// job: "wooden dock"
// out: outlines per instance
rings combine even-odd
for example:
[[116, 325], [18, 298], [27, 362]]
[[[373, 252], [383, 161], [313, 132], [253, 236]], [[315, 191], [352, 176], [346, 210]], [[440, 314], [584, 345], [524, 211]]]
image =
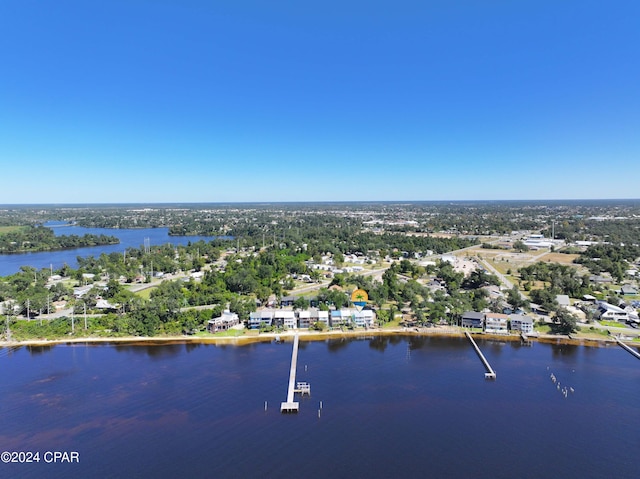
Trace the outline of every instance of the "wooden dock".
[[485, 374], [485, 379], [496, 379], [496, 374], [494, 370], [493, 370], [481, 351], [468, 331], [464, 333], [470, 341], [479, 357], [483, 363], [487, 371]]
[[299, 408], [299, 403], [294, 401], [294, 395], [296, 391], [296, 378], [297, 362], [299, 339], [297, 333], [294, 338], [289, 379], [287, 398], [286, 402], [281, 402], [281, 412], [298, 412]]
[[618, 338], [614, 336], [614, 338], [619, 345], [624, 349], [634, 356], [638, 359], [640, 359], [640, 354], [636, 351], [627, 345]]

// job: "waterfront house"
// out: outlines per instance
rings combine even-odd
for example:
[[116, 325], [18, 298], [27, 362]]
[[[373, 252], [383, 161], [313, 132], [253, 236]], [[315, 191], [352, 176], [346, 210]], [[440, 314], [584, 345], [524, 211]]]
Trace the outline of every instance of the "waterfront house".
[[221, 331], [225, 331], [239, 324], [239, 318], [237, 314], [233, 313], [226, 309], [219, 317], [213, 318], [207, 322], [207, 330], [212, 333]]
[[367, 327], [365, 328], [373, 327], [375, 320], [375, 314], [373, 310], [369, 309], [363, 309], [361, 312], [356, 309], [351, 310], [353, 320], [356, 326], [361, 327]]
[[274, 321], [274, 325], [278, 327], [283, 327], [287, 329], [297, 329], [297, 322], [296, 317], [294, 311], [290, 310], [275, 310], [273, 319]]
[[319, 322], [325, 324], [325, 326], [329, 327], [329, 311], [312, 308], [309, 312], [310, 312], [310, 323], [313, 324]]
[[346, 314], [343, 310], [331, 310], [330, 313], [330, 327], [339, 327], [343, 325], [347, 324], [351, 321], [350, 315]]
[[301, 328], [309, 328], [311, 325], [311, 312], [308, 310], [302, 310], [298, 312], [298, 327]]
[[505, 314], [499, 313], [485, 313], [485, 332], [489, 333], [508, 334], [508, 322], [509, 316]]
[[472, 311], [468, 311], [463, 313], [461, 320], [461, 327], [478, 328], [482, 328], [484, 320], [484, 313]]
[[511, 314], [509, 318], [511, 326], [511, 330], [523, 332], [521, 333], [525, 334], [532, 334], [533, 330], [534, 321], [532, 317], [526, 315], [518, 314]]
[[597, 303], [598, 307], [596, 313], [596, 318], [599, 320], [607, 320], [612, 321], [625, 322], [629, 320], [629, 313], [623, 309], [617, 306], [611, 304], [604, 301], [598, 301]]
[[258, 329], [262, 326], [273, 326], [274, 310], [268, 309], [254, 312], [250, 312], [249, 324], [250, 329]]

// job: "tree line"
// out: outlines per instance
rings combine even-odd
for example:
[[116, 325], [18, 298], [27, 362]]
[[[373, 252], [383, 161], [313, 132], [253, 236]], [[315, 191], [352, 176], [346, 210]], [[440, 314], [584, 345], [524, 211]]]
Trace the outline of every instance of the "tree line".
[[82, 236], [74, 235], [68, 235], [56, 236], [54, 232], [49, 228], [42, 226], [25, 226], [0, 234], [0, 254], [47, 251], [104, 245], [119, 244], [119, 239], [114, 236], [86, 234]]

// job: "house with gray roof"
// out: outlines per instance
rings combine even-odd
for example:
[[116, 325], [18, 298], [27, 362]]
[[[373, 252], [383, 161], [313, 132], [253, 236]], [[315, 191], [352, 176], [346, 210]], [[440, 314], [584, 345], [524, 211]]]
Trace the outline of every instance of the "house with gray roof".
[[513, 314], [509, 316], [511, 330], [519, 331], [525, 334], [529, 334], [533, 332], [534, 321], [532, 317], [525, 315], [517, 314]]
[[480, 312], [470, 311], [466, 311], [468, 312], [464, 312], [461, 318], [461, 327], [478, 328], [482, 328], [484, 321], [484, 313]]
[[259, 311], [251, 312], [249, 319], [249, 327], [252, 329], [258, 329], [262, 326], [273, 326], [274, 310], [270, 309], [266, 309]]

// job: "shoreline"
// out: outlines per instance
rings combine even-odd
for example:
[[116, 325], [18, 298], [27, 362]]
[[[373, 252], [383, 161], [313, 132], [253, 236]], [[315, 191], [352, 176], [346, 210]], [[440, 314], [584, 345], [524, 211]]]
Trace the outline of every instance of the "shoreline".
[[[318, 341], [330, 339], [367, 338], [386, 336], [422, 336], [465, 337], [465, 330], [451, 327], [428, 329], [403, 328], [359, 330], [353, 331], [320, 331], [294, 330], [278, 333], [272, 332], [255, 335], [225, 336], [165, 336], [143, 337], [132, 336], [116, 337], [93, 337], [45, 339], [32, 339], [21, 341], [0, 341], [0, 348], [15, 348], [33, 346], [40, 347], [67, 344], [110, 344], [153, 345], [189, 343], [202, 344], [242, 345], [260, 342], [270, 342], [276, 339], [285, 341], [292, 340], [296, 333], [301, 341]], [[613, 336], [599, 338], [593, 337], [579, 337], [568, 335], [560, 335], [540, 334], [536, 336], [527, 336], [528, 341], [535, 342], [604, 347], [617, 344]], [[517, 334], [502, 335], [498, 334], [487, 334], [483, 332], [471, 332], [472, 336], [497, 341], [522, 341], [521, 335]], [[622, 342], [633, 347], [640, 347], [638, 343], [628, 339], [621, 339]]]

